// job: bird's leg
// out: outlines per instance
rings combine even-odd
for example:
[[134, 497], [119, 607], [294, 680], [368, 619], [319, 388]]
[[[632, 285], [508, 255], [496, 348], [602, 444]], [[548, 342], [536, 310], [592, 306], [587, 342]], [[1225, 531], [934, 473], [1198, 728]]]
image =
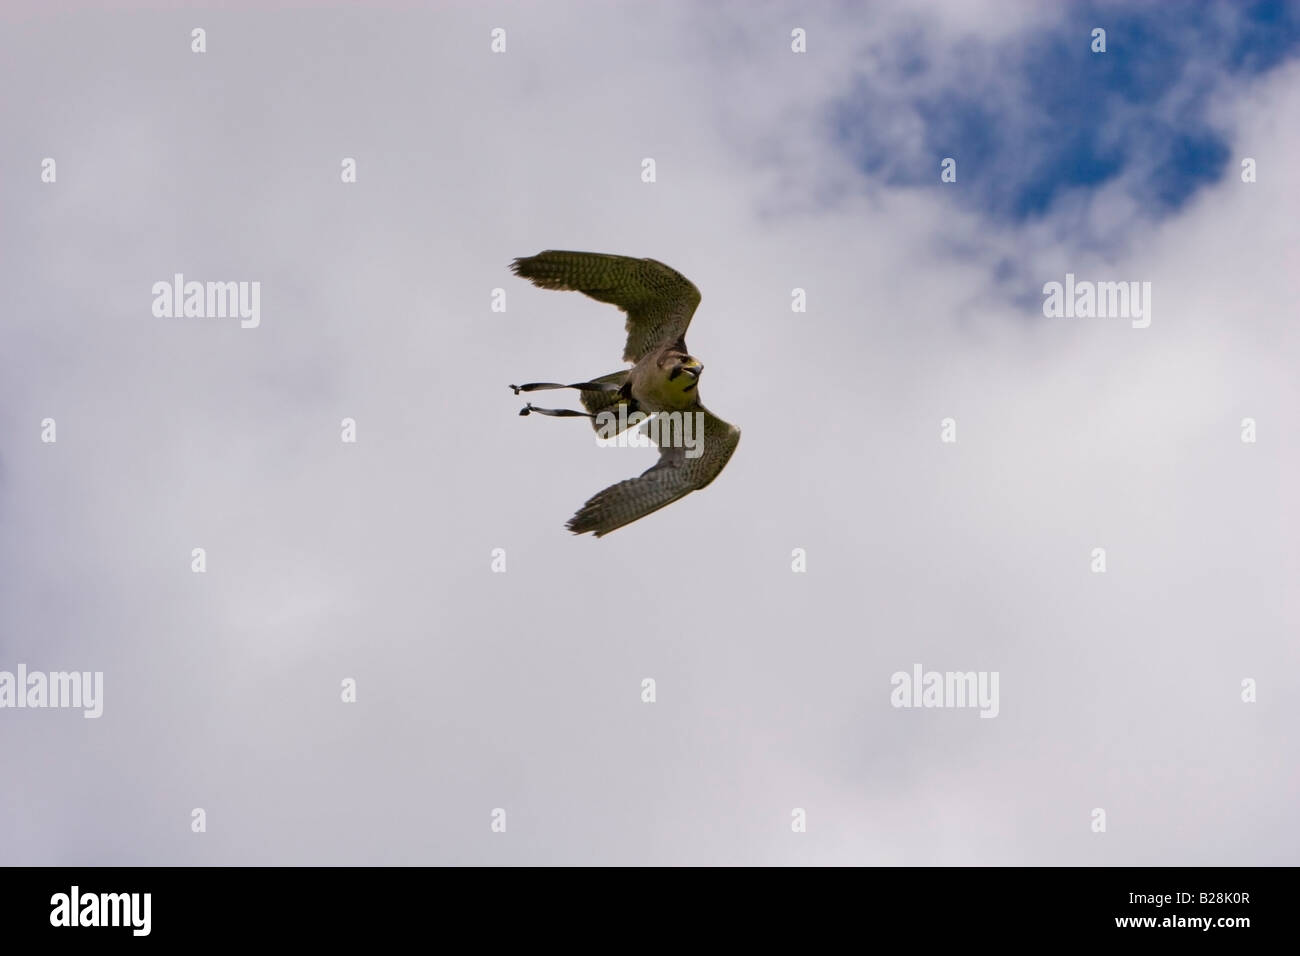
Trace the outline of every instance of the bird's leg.
[[[616, 392], [621, 390], [622, 386], [606, 382], [582, 382], [568, 385], [556, 383], [528, 383], [522, 386], [510, 385], [515, 394], [540, 390], [573, 388], [583, 391]], [[580, 417], [595, 418], [594, 414], [568, 409], [544, 409], [529, 404], [519, 412], [521, 416], [526, 416], [534, 412], [555, 417]]]
[[549, 409], [536, 407], [530, 403], [518, 413], [522, 416], [526, 416], [532, 413], [536, 413], [554, 417], [583, 417], [594, 418], [594, 414], [568, 409]]
[[522, 392], [528, 392], [547, 389], [556, 389], [565, 388], [565, 385], [557, 383], [529, 383], [522, 386], [510, 385], [516, 395]]
[[529, 383], [522, 386], [510, 385], [516, 395], [522, 392], [529, 392], [539, 390], [572, 388], [587, 391], [618, 391], [620, 386], [610, 383], [588, 382], [567, 385], [556, 383]]

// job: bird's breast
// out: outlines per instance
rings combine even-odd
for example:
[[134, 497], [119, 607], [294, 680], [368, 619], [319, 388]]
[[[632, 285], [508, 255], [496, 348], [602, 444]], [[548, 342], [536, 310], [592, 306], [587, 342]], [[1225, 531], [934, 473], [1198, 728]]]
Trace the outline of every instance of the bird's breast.
[[[639, 406], [644, 412], [682, 411], [694, 408], [698, 403], [697, 390], [683, 391], [681, 382], [668, 380], [665, 374], [645, 376], [643, 381], [634, 384], [631, 391]], [[693, 380], [685, 376], [687, 385]]]

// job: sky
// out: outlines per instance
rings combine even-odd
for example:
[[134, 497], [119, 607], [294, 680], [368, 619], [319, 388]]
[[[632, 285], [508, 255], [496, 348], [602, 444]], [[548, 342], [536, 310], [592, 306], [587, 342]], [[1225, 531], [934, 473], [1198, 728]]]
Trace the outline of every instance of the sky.
[[[0, 14], [0, 672], [102, 672], [102, 711], [0, 707], [0, 863], [88, 865], [1293, 865], [1300, 861], [1300, 652], [1297, 333], [1300, 116], [1300, 13], [1286, 3], [1153, 5], [692, 3], [404, 4], [371, 8], [298, 4], [22, 3]], [[521, 416], [509, 382], [585, 380], [620, 368], [622, 318], [612, 307], [514, 278], [509, 262], [552, 247], [654, 257], [683, 272], [703, 293], [687, 342], [704, 364], [702, 400], [744, 436], [713, 485], [600, 540], [563, 529], [588, 496], [653, 464], [653, 450], [599, 447], [582, 422]], [[156, 316], [154, 283], [186, 280], [260, 283], [260, 320]], [[1147, 318], [1044, 315], [1045, 285], [1079, 281], [1150, 283]], [[897, 674], [997, 674], [996, 717], [971, 707], [896, 707]]]

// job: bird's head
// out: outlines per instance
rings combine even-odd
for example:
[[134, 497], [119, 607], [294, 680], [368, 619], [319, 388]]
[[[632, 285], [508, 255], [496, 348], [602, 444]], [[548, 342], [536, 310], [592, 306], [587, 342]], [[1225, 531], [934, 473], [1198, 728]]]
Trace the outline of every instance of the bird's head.
[[698, 359], [688, 355], [673, 355], [665, 364], [669, 382], [684, 394], [693, 395], [695, 391], [704, 366]]

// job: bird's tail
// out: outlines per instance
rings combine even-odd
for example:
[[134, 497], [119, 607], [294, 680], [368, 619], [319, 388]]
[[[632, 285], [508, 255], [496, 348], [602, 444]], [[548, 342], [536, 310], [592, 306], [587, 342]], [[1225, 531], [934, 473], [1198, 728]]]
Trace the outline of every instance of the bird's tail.
[[[587, 381], [616, 386], [618, 390], [580, 390], [580, 399], [584, 408], [593, 415], [598, 415], [602, 412], [611, 412], [617, 417], [620, 407], [628, 404], [628, 399], [621, 389], [626, 383], [630, 369], [624, 369]], [[623, 430], [616, 421], [611, 430], [608, 426], [609, 415], [591, 419], [594, 429], [605, 437], [610, 437]]]

